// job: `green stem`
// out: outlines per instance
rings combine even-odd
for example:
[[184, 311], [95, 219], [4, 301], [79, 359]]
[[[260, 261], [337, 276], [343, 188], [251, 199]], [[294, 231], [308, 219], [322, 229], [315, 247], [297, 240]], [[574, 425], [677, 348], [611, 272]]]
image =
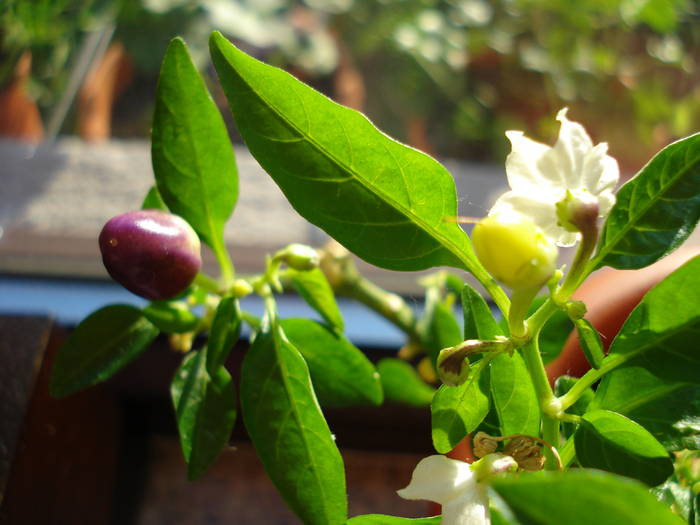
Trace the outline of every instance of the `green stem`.
[[221, 287], [217, 281], [207, 275], [202, 273], [198, 273], [195, 277], [194, 282], [196, 285], [212, 293], [217, 294], [221, 294]]
[[226, 289], [230, 287], [235, 278], [235, 268], [228, 252], [226, 249], [223, 238], [212, 246], [212, 250], [216, 258], [221, 270], [221, 280], [223, 284], [223, 288]]
[[502, 314], [504, 318], [508, 318], [511, 305], [511, 302], [506, 293], [483, 267], [477, 266], [472, 263], [468, 265], [469, 270], [477, 280], [487, 291]]
[[517, 339], [522, 339], [528, 336], [528, 328], [525, 323], [525, 318], [532, 302], [540, 288], [527, 288], [525, 289], [514, 290], [508, 314], [508, 323], [511, 336]]
[[591, 369], [578, 379], [571, 389], [559, 398], [561, 410], [565, 410], [574, 404], [586, 391], [592, 385], [613, 369], [619, 366], [629, 358], [616, 355], [605, 358], [600, 368], [596, 369]]
[[384, 290], [358, 274], [344, 282], [338, 293], [352, 298], [362, 303], [381, 315], [408, 335], [413, 340], [420, 342], [421, 338], [417, 331], [415, 315], [413, 311], [400, 296]]
[[[539, 350], [538, 340], [540, 332], [536, 332], [528, 343], [520, 349], [537, 395], [541, 411], [543, 439], [557, 449], [559, 445], [559, 428], [560, 422], [557, 418], [550, 414], [550, 408], [556, 399], [550, 386], [549, 382]], [[547, 468], [552, 469], [557, 468], [555, 459], [548, 453]]]

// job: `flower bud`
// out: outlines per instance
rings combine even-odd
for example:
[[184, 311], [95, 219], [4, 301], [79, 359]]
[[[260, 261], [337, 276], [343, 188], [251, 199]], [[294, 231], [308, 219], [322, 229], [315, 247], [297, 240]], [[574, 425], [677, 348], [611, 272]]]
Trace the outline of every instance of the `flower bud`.
[[194, 279], [201, 267], [200, 242], [195, 232], [185, 220], [175, 215], [157, 210], [139, 210], [116, 216], [106, 223], [99, 236], [99, 243], [104, 265], [111, 276], [131, 292], [152, 300], [165, 300], [175, 297], [187, 289]]
[[308, 271], [318, 267], [319, 266], [320, 258], [318, 253], [315, 249], [305, 245], [295, 243], [288, 246], [275, 256], [285, 263], [292, 269], [300, 271]]
[[497, 336], [496, 340], [467, 340], [453, 347], [442, 349], [439, 354], [437, 360], [437, 366], [438, 374], [442, 382], [450, 386], [457, 386], [464, 383], [469, 376], [470, 366], [468, 357], [474, 354], [492, 352], [508, 352], [512, 351], [512, 344], [510, 340], [501, 336]]
[[510, 456], [498, 453], [493, 453], [486, 456], [472, 464], [471, 468], [475, 475], [478, 482], [483, 483], [490, 482], [495, 477], [501, 474], [516, 472], [518, 467], [517, 462]]
[[472, 235], [472, 240], [477, 257], [489, 273], [497, 280], [514, 290], [539, 287], [546, 283], [554, 273], [558, 252], [556, 245], [547, 238], [539, 227], [528, 217], [518, 214], [500, 214], [486, 217], [475, 226]]

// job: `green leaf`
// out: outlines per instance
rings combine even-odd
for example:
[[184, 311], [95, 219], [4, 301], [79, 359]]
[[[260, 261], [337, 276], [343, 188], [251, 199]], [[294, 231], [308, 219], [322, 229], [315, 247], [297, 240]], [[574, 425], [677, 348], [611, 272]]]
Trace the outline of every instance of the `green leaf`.
[[280, 187], [296, 210], [309, 221], [320, 227], [358, 256], [375, 265], [394, 270], [417, 270], [444, 265], [470, 269], [481, 268], [474, 255], [468, 237], [458, 224], [443, 219], [457, 215], [456, 191], [453, 178], [445, 168], [428, 156], [391, 139], [375, 128], [364, 115], [335, 103], [297, 80], [286, 72], [259, 62], [236, 48], [216, 31], [210, 41], [212, 59], [240, 131], [252, 154]]
[[486, 417], [489, 411], [489, 385], [488, 370], [483, 370], [477, 374], [473, 369], [472, 374], [466, 382], [458, 386], [441, 385], [434, 397], [431, 405], [432, 423], [432, 439], [435, 450], [440, 453], [446, 453], [453, 449], [466, 435], [476, 429]]
[[484, 298], [475, 289], [466, 283], [462, 291], [462, 302], [464, 317], [464, 339], [477, 339], [490, 340], [503, 333]]
[[145, 317], [161, 330], [167, 333], [184, 333], [192, 331], [198, 326], [200, 319], [192, 312], [187, 307], [184, 303], [175, 301], [155, 301], [144, 307], [142, 311]]
[[169, 211], [158, 190], [156, 186], [151, 186], [141, 205], [141, 209], [153, 209], [163, 211]]
[[577, 460], [581, 466], [595, 468], [638, 479], [651, 486], [655, 486], [665, 481], [673, 472], [673, 462], [663, 446], [643, 427], [622, 415], [606, 410], [596, 410], [584, 414], [574, 436]]
[[188, 479], [193, 480], [203, 475], [228, 443], [236, 417], [236, 394], [231, 377], [223, 367], [219, 367], [211, 376], [206, 369], [206, 347], [186, 356], [176, 372], [171, 385], [171, 395], [175, 409], [182, 451], [188, 466]]
[[437, 516], [425, 518], [406, 518], [377, 514], [356, 516], [347, 521], [347, 525], [439, 525], [441, 522], [441, 517]]
[[283, 332], [304, 358], [308, 366], [314, 390], [322, 406], [380, 405], [383, 400], [383, 392], [380, 377], [375, 368], [363, 353], [344, 337], [323, 324], [308, 319], [286, 319], [280, 322]]
[[607, 409], [624, 415], [641, 424], [670, 450], [700, 445], [700, 361], [696, 354], [697, 342], [700, 335], [700, 312], [697, 306], [700, 302], [700, 257], [695, 257], [650, 290], [630, 315], [610, 347], [608, 356], [603, 361], [600, 371], [607, 371], [598, 388], [590, 409]]
[[147, 319], [138, 308], [127, 305], [110, 305], [94, 312], [79, 324], [58, 352], [52, 373], [50, 388], [52, 397], [64, 397], [87, 387], [106, 380], [132, 361], [148, 348], [160, 331]]
[[227, 297], [222, 299], [216, 309], [209, 334], [206, 368], [212, 374], [225, 363], [231, 350], [240, 337], [241, 325], [241, 313], [238, 299], [231, 297]]
[[279, 327], [267, 325], [256, 337], [244, 360], [241, 375], [241, 407], [247, 431], [269, 476], [287, 503], [306, 525], [342, 525], [347, 521], [347, 504], [343, 462], [313, 391], [306, 363], [295, 347], [286, 341]]
[[588, 266], [592, 269], [605, 265], [623, 269], [640, 268], [651, 264], [677, 248], [692, 232], [700, 216], [700, 132], [674, 143], [661, 150], [641, 171], [617, 191], [617, 200], [604, 225], [597, 253]]
[[404, 360], [393, 358], [383, 358], [377, 364], [377, 371], [379, 372], [386, 400], [418, 407], [422, 407], [430, 405], [436, 390], [424, 382], [413, 367]]
[[489, 363], [489, 370], [491, 398], [500, 423], [501, 435], [524, 434], [535, 436], [539, 434], [540, 426], [540, 410], [537, 395], [524, 361], [521, 355], [516, 350], [511, 357], [505, 353], [496, 357]]
[[575, 324], [580, 345], [590, 365], [595, 369], [599, 369], [605, 356], [601, 339], [598, 332], [588, 320], [582, 318], [575, 321]]
[[547, 471], [493, 479], [491, 486], [501, 497], [519, 520], [530, 525], [611, 525], [632, 524], [637, 525], [684, 524], [683, 520], [674, 514], [647, 491], [646, 487], [638, 482], [601, 471], [580, 469], [561, 472]]
[[192, 61], [182, 39], [176, 38], [171, 41], [163, 61], [157, 88], [152, 134], [152, 162], [158, 190], [170, 210], [188, 221], [206, 243], [216, 251], [223, 249], [223, 228], [234, 208], [238, 193], [238, 181], [233, 149], [222, 117]]
[[315, 269], [307, 271], [297, 271], [289, 268], [288, 274], [294, 287], [302, 298], [315, 310], [320, 314], [325, 321], [340, 332], [344, 331], [344, 322], [331, 287], [324, 273], [319, 269]]

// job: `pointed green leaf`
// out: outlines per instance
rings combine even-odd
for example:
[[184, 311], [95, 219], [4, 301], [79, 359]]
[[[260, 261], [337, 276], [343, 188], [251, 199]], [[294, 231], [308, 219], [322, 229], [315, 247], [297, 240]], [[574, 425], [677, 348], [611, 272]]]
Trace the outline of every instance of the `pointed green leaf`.
[[424, 336], [423, 339], [426, 350], [434, 364], [440, 351], [440, 350], [457, 345], [463, 341], [462, 333], [462, 329], [456, 318], [452, 308], [444, 301], [439, 301], [434, 304], [426, 314], [427, 318], [421, 321], [425, 322]]
[[630, 315], [613, 342], [601, 367], [602, 371], [609, 371], [602, 379], [590, 409], [607, 409], [624, 415], [641, 424], [670, 450], [700, 445], [700, 360], [696, 355], [697, 342], [700, 335], [700, 311], [697, 306], [700, 302], [700, 257], [695, 257], [650, 290]]
[[537, 395], [524, 361], [520, 354], [516, 350], [511, 357], [505, 353], [494, 358], [489, 365], [489, 370], [491, 398], [499, 419], [501, 435], [523, 434], [535, 436], [539, 434], [540, 426], [540, 410]]
[[307, 271], [297, 271], [289, 268], [288, 274], [294, 287], [306, 302], [320, 314], [325, 321], [340, 332], [344, 331], [344, 322], [331, 287], [324, 273], [319, 269], [315, 269]]
[[163, 211], [169, 211], [158, 190], [155, 185], [150, 188], [141, 205], [141, 209], [153, 209]]
[[385, 515], [371, 514], [367, 515], [356, 516], [347, 521], [347, 525], [439, 525], [441, 522], [441, 517], [437, 516], [425, 518], [405, 518]]
[[617, 192], [617, 200], [604, 226], [596, 255], [589, 265], [591, 269], [605, 265], [623, 269], [641, 268], [650, 264], [676, 249], [692, 232], [700, 216], [700, 133], [678, 141], [661, 150], [641, 171]]
[[64, 397], [87, 387], [106, 380], [132, 361], [145, 351], [160, 332], [142, 313], [138, 308], [127, 305], [110, 305], [94, 312], [79, 324], [59, 351], [53, 368], [50, 387], [51, 395], [55, 397]]
[[236, 394], [231, 377], [223, 367], [219, 367], [211, 377], [206, 369], [206, 347], [186, 356], [176, 372], [171, 385], [171, 395], [176, 414], [182, 451], [188, 466], [188, 479], [193, 480], [203, 475], [228, 443], [236, 417]]
[[443, 265], [470, 269], [479, 268], [467, 236], [458, 224], [443, 219], [457, 215], [456, 191], [453, 179], [444, 167], [428, 156], [389, 138], [374, 127], [362, 114], [339, 105], [300, 82], [285, 72], [257, 61], [236, 48], [216, 31], [210, 38], [212, 59], [241, 133], [250, 151], [280, 187], [289, 201], [302, 216], [323, 229], [353, 252], [372, 264], [395, 270], [416, 270]]
[[580, 345], [589, 363], [592, 367], [598, 369], [601, 365], [605, 355], [601, 339], [599, 334], [595, 328], [588, 320], [582, 318], [575, 321], [575, 324]]
[[210, 374], [211, 374], [225, 363], [231, 350], [239, 338], [241, 327], [241, 313], [238, 299], [231, 297], [227, 297], [222, 299], [217, 307], [211, 326], [209, 336], [206, 367]]
[[462, 303], [464, 315], [464, 339], [477, 339], [490, 340], [503, 333], [493, 315], [490, 308], [482, 296], [470, 285], [466, 284], [462, 291]]
[[441, 385], [434, 397], [431, 405], [432, 423], [432, 438], [434, 449], [440, 453], [446, 453], [453, 449], [457, 444], [480, 425], [489, 412], [489, 385], [488, 368], [479, 374], [473, 372], [467, 381], [461, 385], [452, 387], [453, 386]]
[[176, 301], [155, 301], [144, 307], [142, 311], [145, 317], [161, 330], [167, 333], [183, 333], [192, 331], [199, 325], [200, 319], [192, 312], [187, 307], [184, 303]]
[[651, 486], [663, 483], [673, 472], [673, 462], [661, 443], [640, 425], [622, 415], [606, 410], [595, 410], [585, 413], [574, 435], [574, 440], [577, 460], [581, 466], [595, 468], [638, 479]]
[[[574, 325], [568, 315], [561, 310], [557, 310], [549, 319], [540, 333], [539, 342], [539, 348], [544, 363], [548, 364], [558, 357], [562, 350], [567, 339], [574, 328]], [[538, 307], [543, 303], [546, 298], [541, 298], [535, 301], [535, 305]], [[528, 313], [534, 313], [535, 309]]]
[[377, 371], [379, 372], [386, 400], [393, 402], [401, 403], [413, 406], [422, 407], [430, 405], [436, 390], [424, 382], [413, 367], [404, 360], [393, 358], [383, 358], [377, 364]]
[[233, 211], [238, 196], [238, 181], [233, 149], [222, 117], [195, 67], [182, 39], [176, 38], [171, 41], [163, 61], [158, 83], [152, 133], [152, 162], [158, 190], [170, 210], [188, 221], [206, 243], [216, 251], [222, 249], [224, 225]]
[[638, 482], [601, 471], [581, 469], [560, 472], [549, 471], [497, 478], [490, 484], [519, 520], [530, 525], [619, 525], [623, 524], [646, 525], [680, 525], [685, 522], [649, 493], [646, 487]]
[[315, 397], [306, 363], [295, 347], [286, 340], [279, 327], [267, 325], [256, 337], [244, 360], [241, 376], [241, 405], [246, 428], [267, 473], [287, 503], [306, 525], [342, 525], [347, 521], [347, 505], [343, 461]]
[[305, 359], [308, 366], [314, 390], [322, 406], [380, 405], [384, 398], [380, 377], [375, 368], [363, 353], [345, 338], [321, 323], [305, 319], [286, 319], [280, 322], [284, 333]]

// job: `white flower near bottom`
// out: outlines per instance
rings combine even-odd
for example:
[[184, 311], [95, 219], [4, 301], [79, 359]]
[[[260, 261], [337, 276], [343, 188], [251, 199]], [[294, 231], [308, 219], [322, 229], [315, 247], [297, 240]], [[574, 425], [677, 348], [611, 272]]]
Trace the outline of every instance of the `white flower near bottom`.
[[512, 145], [512, 150], [506, 161], [506, 169], [510, 190], [498, 198], [488, 215], [510, 216], [518, 214], [531, 218], [547, 237], [560, 246], [570, 246], [576, 243], [581, 233], [569, 231], [557, 220], [556, 204], [567, 197], [567, 191], [574, 198], [586, 203], [597, 201], [600, 219], [605, 217], [615, 202], [613, 190], [619, 180], [619, 170], [617, 162], [607, 154], [607, 143], [600, 143], [595, 146], [582, 125], [567, 119], [567, 108], [560, 110], [556, 118], [561, 122], [560, 133], [554, 146], [550, 147], [527, 138], [522, 131], [509, 131], [505, 133]]
[[421, 460], [414, 470], [411, 481], [407, 487], [396, 492], [404, 499], [432, 501], [442, 505], [442, 525], [490, 525], [487, 485], [477, 482], [477, 474], [471, 469], [471, 465], [465, 462], [451, 459], [441, 455], [432, 455]]

